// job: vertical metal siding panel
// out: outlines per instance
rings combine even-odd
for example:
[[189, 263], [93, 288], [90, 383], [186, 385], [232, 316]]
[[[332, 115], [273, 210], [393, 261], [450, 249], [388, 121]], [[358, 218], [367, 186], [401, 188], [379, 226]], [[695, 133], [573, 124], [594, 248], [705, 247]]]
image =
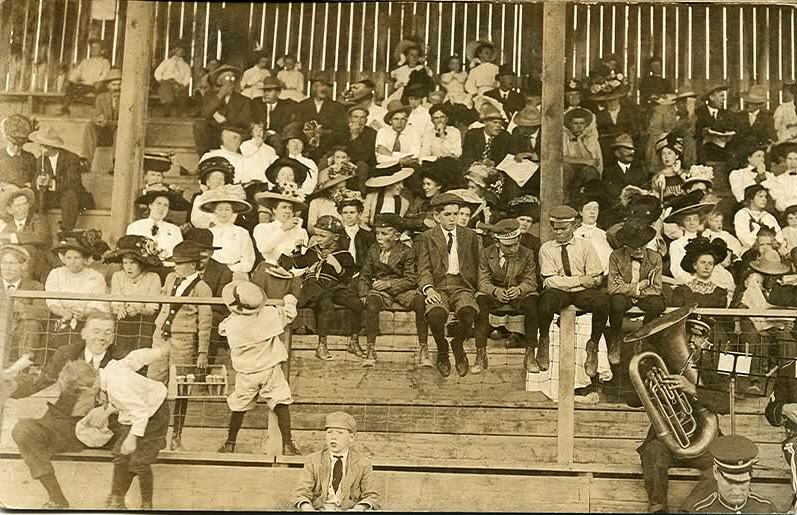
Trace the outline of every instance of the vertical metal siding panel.
[[706, 19], [704, 6], [700, 5], [692, 8], [693, 23], [692, 28], [692, 69], [693, 77], [697, 79], [705, 79], [706, 75], [707, 47], [706, 49], [707, 40], [705, 39], [706, 27]]
[[727, 39], [727, 75], [726, 80], [731, 81], [737, 79], [740, 73], [739, 64], [740, 44], [738, 36], [740, 31], [739, 22], [739, 6], [730, 6], [726, 8], [727, 12], [727, 23], [726, 27]]
[[723, 76], [725, 67], [724, 62], [724, 51], [725, 45], [723, 37], [723, 10], [721, 5], [715, 5], [710, 7], [709, 11], [710, 13], [708, 34], [709, 60], [709, 74], [712, 80], [724, 80]]

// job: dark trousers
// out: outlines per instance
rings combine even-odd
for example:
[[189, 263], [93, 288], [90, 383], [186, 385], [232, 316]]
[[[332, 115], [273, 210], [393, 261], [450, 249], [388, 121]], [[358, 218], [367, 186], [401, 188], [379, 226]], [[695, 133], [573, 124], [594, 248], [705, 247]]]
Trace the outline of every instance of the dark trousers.
[[500, 314], [509, 313], [519, 313], [524, 315], [524, 325], [526, 346], [529, 348], [536, 348], [537, 344], [538, 321], [537, 318], [538, 300], [537, 295], [530, 295], [522, 299], [506, 304], [488, 295], [480, 295], [476, 297], [479, 307], [479, 315], [476, 322], [475, 333], [475, 342], [477, 348], [486, 347], [488, 336], [490, 331], [489, 318], [490, 313], [500, 310]]
[[[386, 299], [382, 296], [374, 294], [370, 294], [366, 296], [365, 305], [365, 327], [367, 342], [374, 343], [379, 330], [379, 315], [381, 311], [389, 307]], [[425, 305], [424, 307], [423, 296], [419, 305], [416, 301], [417, 295], [413, 300], [411, 307], [415, 313], [415, 323], [418, 336], [420, 343], [426, 343], [428, 336], [428, 326], [424, 317]]]
[[609, 314], [609, 296], [604, 290], [588, 289], [577, 292], [568, 292], [554, 288], [547, 288], [541, 293], [538, 303], [540, 333], [544, 338], [549, 336], [550, 328], [554, 315], [571, 304], [592, 314], [592, 325], [590, 338], [597, 343], [604, 332]]
[[[619, 343], [621, 342], [623, 320], [626, 312], [634, 305], [631, 298], [627, 295], [615, 294], [609, 297], [610, 309], [609, 322], [611, 330], [610, 344]], [[659, 295], [653, 296], [638, 297], [636, 305], [645, 313], [643, 323], [647, 323], [659, 317], [665, 310], [665, 301], [663, 296]]]
[[358, 296], [350, 287], [340, 286], [330, 289], [318, 290], [322, 287], [315, 282], [311, 283], [306, 282], [302, 287], [298, 303], [299, 308], [312, 307], [316, 320], [316, 331], [319, 337], [326, 337], [329, 331], [329, 327], [335, 314], [335, 304], [345, 307], [350, 311], [350, 335], [358, 335], [360, 330], [363, 306]]
[[69, 417], [55, 413], [51, 409], [40, 419], [23, 418], [19, 420], [13, 429], [12, 436], [23, 460], [29, 468], [32, 479], [38, 479], [45, 475], [54, 474], [54, 470], [51, 460], [53, 455], [69, 452], [76, 452], [87, 448], [75, 435], [75, 426], [80, 417]]
[[648, 511], [670, 511], [668, 505], [668, 470], [672, 467], [682, 467], [698, 469], [703, 473], [701, 479], [684, 502], [682, 506], [688, 506], [699, 499], [700, 494], [709, 495], [708, 487], [713, 479], [712, 473], [713, 461], [711, 454], [707, 452], [695, 458], [687, 459], [680, 459], [674, 456], [663, 442], [654, 438], [648, 438], [637, 450], [640, 455], [643, 472], [643, 478], [648, 498]]
[[44, 212], [49, 209], [61, 208], [61, 231], [71, 231], [75, 228], [80, 211], [78, 191], [73, 190], [54, 191], [44, 191]]

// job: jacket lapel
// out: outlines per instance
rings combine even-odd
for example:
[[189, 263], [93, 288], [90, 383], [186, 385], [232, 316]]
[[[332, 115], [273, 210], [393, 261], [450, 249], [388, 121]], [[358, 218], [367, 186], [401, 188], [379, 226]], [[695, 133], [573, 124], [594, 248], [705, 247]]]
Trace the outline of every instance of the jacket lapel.
[[321, 463], [320, 464], [320, 470], [319, 479], [320, 483], [319, 487], [321, 500], [326, 499], [327, 495], [327, 490], [331, 476], [330, 459], [330, 455], [328, 450], [324, 450], [320, 456]]
[[350, 450], [348, 456], [348, 461], [344, 476], [341, 482], [341, 502], [343, 506], [349, 498], [351, 489], [355, 478], [360, 477], [359, 470], [360, 464], [358, 455], [354, 451]]
[[439, 248], [440, 264], [443, 268], [443, 269], [447, 269], [447, 244], [445, 236], [441, 227], [439, 226], [432, 230], [431, 239]]

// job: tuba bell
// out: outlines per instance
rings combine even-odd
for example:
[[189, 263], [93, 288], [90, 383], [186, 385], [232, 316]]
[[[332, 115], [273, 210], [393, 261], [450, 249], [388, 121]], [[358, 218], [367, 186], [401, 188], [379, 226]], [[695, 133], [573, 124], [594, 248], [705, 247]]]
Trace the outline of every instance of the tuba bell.
[[707, 451], [709, 443], [717, 436], [719, 427], [716, 414], [697, 404], [684, 392], [668, 385], [664, 379], [668, 375], [675, 373], [682, 375], [694, 384], [698, 385], [698, 372], [692, 365], [693, 352], [690, 348], [687, 332], [687, 323], [696, 324], [696, 329], [708, 331], [710, 327], [702, 321], [691, 321], [686, 319], [698, 306], [694, 304], [673, 311], [645, 325], [625, 338], [626, 343], [634, 342], [657, 335], [659, 352], [646, 351], [635, 355], [629, 365], [629, 374], [635, 389], [638, 394], [657, 436], [676, 457], [683, 459], [694, 458]]

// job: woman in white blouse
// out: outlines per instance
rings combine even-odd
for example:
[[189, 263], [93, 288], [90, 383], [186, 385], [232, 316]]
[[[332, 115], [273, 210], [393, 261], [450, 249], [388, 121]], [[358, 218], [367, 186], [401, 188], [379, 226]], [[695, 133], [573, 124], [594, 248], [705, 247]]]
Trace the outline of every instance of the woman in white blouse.
[[[45, 291], [51, 293], [98, 294], [102, 295], [108, 293], [104, 275], [90, 267], [93, 253], [91, 248], [77, 238], [70, 237], [61, 242], [52, 249], [58, 256], [63, 265], [50, 271], [45, 284]], [[81, 341], [80, 331], [83, 327], [86, 314], [92, 311], [110, 311], [110, 303], [102, 301], [46, 299], [46, 303], [51, 315], [48, 327], [48, 338], [46, 362], [54, 350], [64, 345]]]
[[[164, 266], [168, 267], [173, 266], [169, 261], [175, 246], [183, 240], [180, 227], [165, 220], [171, 210], [180, 211], [187, 211], [190, 205], [177, 191], [149, 191], [137, 199], [136, 204], [147, 205], [149, 209], [149, 215], [145, 218], [135, 221], [128, 225], [126, 235], [140, 235], [155, 240], [158, 246], [160, 259], [164, 262]], [[168, 270], [162, 270], [158, 272], [164, 280]]]
[[742, 246], [742, 252], [747, 251], [754, 245], [758, 231], [762, 226], [766, 226], [775, 231], [775, 240], [782, 244], [783, 240], [781, 229], [775, 217], [765, 209], [769, 200], [769, 194], [764, 184], [753, 184], [744, 189], [744, 207], [738, 211], [734, 217], [734, 227], [736, 235]]
[[[161, 282], [158, 274], [147, 269], [160, 267], [161, 263], [157, 256], [157, 246], [153, 240], [138, 235], [122, 236], [117, 242], [115, 250], [107, 252], [104, 257], [104, 262], [121, 264], [121, 270], [114, 273], [111, 279], [111, 294], [124, 297], [147, 296], [159, 296], [161, 292]], [[123, 357], [133, 350], [151, 347], [155, 316], [159, 308], [159, 303], [143, 303], [119, 301], [111, 303], [111, 310], [117, 316], [116, 337], [114, 354], [118, 359]]]
[[232, 271], [234, 279], [247, 280], [255, 262], [255, 253], [251, 238], [247, 230], [242, 227], [233, 224], [236, 215], [251, 211], [251, 206], [246, 200], [245, 192], [241, 185], [226, 185], [203, 195], [200, 209], [214, 215], [215, 222], [210, 229], [214, 236], [214, 246], [221, 248], [213, 253], [213, 259], [227, 266]]
[[487, 41], [476, 41], [468, 43], [468, 46], [475, 49], [466, 53], [470, 59], [468, 77], [465, 84], [465, 90], [472, 96], [480, 95], [497, 87], [498, 83], [496, 79], [499, 69], [497, 65], [492, 62], [494, 58], [494, 43]]
[[258, 224], [253, 231], [255, 245], [264, 260], [253, 271], [251, 281], [263, 288], [269, 298], [280, 298], [291, 292], [298, 297], [298, 291], [301, 285], [301, 276], [304, 270], [283, 270], [277, 264], [279, 257], [283, 254], [290, 255], [295, 249], [307, 245], [309, 241], [308, 233], [302, 226], [301, 212], [307, 207], [302, 193], [294, 183], [281, 190], [257, 193], [255, 197], [257, 202], [272, 210], [274, 218], [271, 222]]

